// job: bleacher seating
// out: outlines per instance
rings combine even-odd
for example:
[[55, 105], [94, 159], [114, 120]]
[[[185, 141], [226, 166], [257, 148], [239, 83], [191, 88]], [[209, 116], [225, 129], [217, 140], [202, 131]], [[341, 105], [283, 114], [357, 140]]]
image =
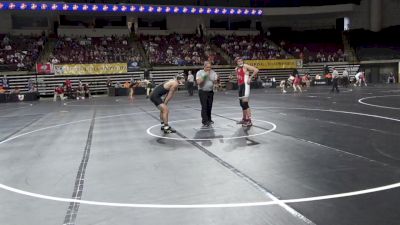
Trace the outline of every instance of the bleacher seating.
[[46, 42], [46, 36], [11, 36], [2, 34], [0, 37], [1, 42], [0, 45], [0, 70], [7, 71], [12, 71], [19, 70], [17, 71], [30, 70], [34, 66]]
[[[23, 94], [28, 91], [27, 86], [28, 80], [32, 79], [36, 82], [36, 78], [39, 85], [38, 85], [41, 95], [52, 95], [55, 87], [63, 83], [67, 79], [71, 80], [74, 87], [76, 87], [79, 80], [89, 84], [91, 92], [96, 93], [106, 93], [106, 82], [109, 77], [114, 83], [118, 82], [122, 85], [123, 83], [132, 79], [139, 79], [143, 77], [143, 72], [141, 71], [125, 74], [103, 75], [87, 75], [78, 77], [76, 76], [65, 76], [45, 75], [41, 75], [37, 77], [33, 74], [17, 75], [8, 74], [8, 78], [11, 89], [18, 87]], [[154, 82], [157, 85], [167, 80], [173, 78], [175, 75], [183, 73], [183, 69], [172, 69], [168, 70], [154, 70], [150, 72]], [[278, 82], [286, 78], [294, 71], [291, 69], [277, 69], [275, 70], [260, 70], [258, 76], [270, 79], [274, 77]], [[334, 66], [341, 75], [343, 70], [347, 69], [350, 77], [353, 77], [359, 69], [360, 65], [352, 65], [345, 63], [328, 64], [328, 66], [331, 71]], [[302, 75], [307, 72], [313, 77], [318, 74], [323, 75], [324, 71], [323, 65], [307, 65], [297, 71]], [[228, 80], [229, 75], [235, 76], [234, 68], [216, 68], [214, 69], [220, 77], [221, 84], [224, 88]]]
[[[343, 72], [346, 69], [348, 71], [349, 75], [350, 78], [354, 77], [358, 71], [361, 65], [357, 64], [339, 63], [335, 63], [333, 64], [328, 64], [327, 67], [328, 67], [330, 72], [332, 72], [334, 67], [337, 70], [341, 76]], [[312, 77], [318, 74], [320, 75], [324, 75], [325, 68], [321, 65], [315, 65], [309, 64], [311, 65], [307, 65], [300, 69], [298, 69], [298, 71], [301, 75], [305, 73], [309, 73]]]
[[323, 63], [326, 62], [343, 62], [347, 60], [344, 50], [341, 33], [335, 30], [313, 30], [309, 31], [279, 31], [273, 32], [273, 40], [277, 43], [283, 48], [290, 54], [297, 58], [303, 59], [304, 63], [315, 62]]
[[140, 39], [148, 56], [150, 64], [156, 66], [168, 65], [183, 66], [202, 65], [205, 60], [211, 61], [215, 65], [225, 64], [226, 63], [222, 57], [213, 51], [209, 43], [204, 38], [198, 37], [195, 35], [186, 35], [170, 34], [172, 35], [160, 36], [148, 36], [142, 35]]
[[104, 63], [127, 62], [133, 58], [137, 62], [141, 62], [142, 60], [138, 50], [132, 47], [129, 42], [128, 37], [122, 37], [110, 36], [108, 37], [94, 37], [90, 38], [86, 37], [79, 38], [63, 37], [58, 38], [56, 45], [52, 54], [50, 57], [49, 61], [53, 63]]
[[107, 79], [109, 76], [115, 85], [116, 81], [122, 85], [127, 81], [134, 79], [139, 79], [143, 76], [143, 72], [134, 72], [132, 73], [121, 74], [105, 75], [96, 75], [74, 76], [75, 75], [67, 76], [45, 75], [41, 75], [37, 77], [33, 74], [19, 75], [8, 75], [9, 84], [11, 89], [18, 87], [22, 93], [26, 93], [28, 91], [27, 84], [29, 79], [33, 79], [34, 83], [38, 82], [38, 89], [41, 95], [52, 95], [56, 86], [63, 84], [66, 79], [71, 80], [73, 87], [77, 87], [80, 79], [84, 83], [89, 84], [90, 89], [92, 93], [105, 93], [107, 89], [106, 86]]
[[271, 59], [282, 59], [289, 58], [289, 54], [288, 56], [283, 49], [272, 44], [263, 36], [233, 36], [235, 35], [225, 36], [217, 35], [211, 39], [214, 44], [218, 46], [223, 50], [233, 59], [236, 57], [240, 56], [244, 59], [250, 60]]

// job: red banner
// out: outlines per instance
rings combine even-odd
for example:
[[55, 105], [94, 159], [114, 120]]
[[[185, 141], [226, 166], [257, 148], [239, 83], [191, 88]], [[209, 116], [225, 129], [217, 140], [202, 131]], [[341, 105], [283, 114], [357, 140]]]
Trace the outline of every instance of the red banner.
[[53, 68], [52, 64], [48, 63], [44, 64], [36, 64], [36, 72], [39, 74], [53, 74], [54, 72], [53, 73]]

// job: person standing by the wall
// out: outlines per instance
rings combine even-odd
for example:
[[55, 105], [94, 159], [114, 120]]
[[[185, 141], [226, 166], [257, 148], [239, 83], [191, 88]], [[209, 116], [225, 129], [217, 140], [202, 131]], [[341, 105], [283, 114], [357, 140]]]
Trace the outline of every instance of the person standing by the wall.
[[9, 82], [6, 75], [4, 75], [2, 81], [2, 85], [4, 89], [9, 89], [10, 88], [9, 83]]
[[34, 79], [28, 79], [27, 88], [28, 88], [28, 92], [34, 92], [35, 90], [35, 86], [33, 80]]
[[151, 80], [145, 79], [141, 82], [146, 88], [146, 98], [149, 98], [151, 93], [153, 89], [153, 82]]
[[150, 71], [146, 68], [145, 67], [144, 74], [144, 79], [149, 80], [150, 80]]
[[187, 85], [189, 96], [193, 96], [194, 90], [194, 77], [191, 71], [189, 71], [188, 74], [187, 81]]
[[131, 82], [129, 84], [129, 97], [130, 103], [131, 101], [132, 103], [135, 98], [135, 92], [137, 87], [139, 87], [140, 83], [139, 81], [135, 80], [132, 78]]
[[394, 85], [395, 81], [395, 77], [393, 73], [394, 72], [391, 72], [388, 77], [387, 82], [389, 84], [393, 83]]
[[202, 123], [205, 128], [209, 127], [214, 123], [211, 118], [211, 114], [214, 94], [213, 89], [214, 85], [217, 81], [217, 76], [216, 72], [211, 69], [211, 63], [205, 60], [204, 64], [204, 68], [203, 70], [199, 70], [196, 75], [196, 81], [198, 85], [199, 89], [199, 96], [202, 109], [201, 111]]
[[343, 73], [342, 74], [342, 83], [343, 87], [347, 88], [349, 84], [350, 78], [349, 79], [349, 74], [347, 70], [348, 69], [344, 69]]

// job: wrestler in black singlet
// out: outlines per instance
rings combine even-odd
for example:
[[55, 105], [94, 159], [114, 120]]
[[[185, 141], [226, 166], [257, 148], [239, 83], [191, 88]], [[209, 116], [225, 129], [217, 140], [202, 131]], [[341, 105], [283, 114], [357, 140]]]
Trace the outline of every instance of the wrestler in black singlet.
[[164, 86], [165, 82], [156, 87], [153, 91], [150, 97], [150, 99], [157, 107], [161, 104], [164, 103], [161, 97], [169, 92], [169, 90], [165, 89]]

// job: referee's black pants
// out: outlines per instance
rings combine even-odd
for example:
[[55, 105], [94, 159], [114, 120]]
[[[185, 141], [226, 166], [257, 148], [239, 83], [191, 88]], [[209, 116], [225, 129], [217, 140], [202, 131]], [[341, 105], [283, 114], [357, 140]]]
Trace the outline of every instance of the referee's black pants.
[[336, 92], [339, 93], [338, 82], [338, 78], [335, 78], [332, 80], [333, 84], [331, 92], [335, 92], [334, 91], [336, 88]]
[[211, 115], [213, 100], [214, 92], [212, 91], [207, 91], [199, 90], [199, 96], [202, 110], [201, 108], [201, 111], [202, 123], [205, 125], [211, 122]]
[[193, 96], [194, 90], [194, 82], [188, 82], [187, 85], [188, 92], [190, 96]]

